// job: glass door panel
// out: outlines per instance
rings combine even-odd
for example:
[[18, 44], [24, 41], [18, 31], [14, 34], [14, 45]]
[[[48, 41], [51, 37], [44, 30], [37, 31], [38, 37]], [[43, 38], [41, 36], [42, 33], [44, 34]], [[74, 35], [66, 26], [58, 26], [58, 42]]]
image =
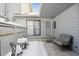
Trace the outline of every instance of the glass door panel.
[[34, 35], [40, 35], [41, 31], [39, 30], [41, 30], [40, 27], [40, 21], [34, 21]]
[[41, 35], [41, 23], [38, 19], [38, 21], [33, 20], [35, 21], [27, 21], [27, 35], [32, 35], [37, 36]]
[[27, 21], [27, 35], [33, 35], [33, 21]]

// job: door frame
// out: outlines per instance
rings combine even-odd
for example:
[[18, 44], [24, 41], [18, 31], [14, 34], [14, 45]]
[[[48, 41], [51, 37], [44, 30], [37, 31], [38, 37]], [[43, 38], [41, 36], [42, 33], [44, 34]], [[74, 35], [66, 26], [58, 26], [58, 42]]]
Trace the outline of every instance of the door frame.
[[[29, 19], [27, 20], [26, 21], [26, 35], [29, 36], [41, 36], [41, 20], [35, 20]], [[40, 25], [40, 31], [39, 35], [28, 35], [27, 32], [27, 21], [39, 21], [40, 23], [39, 27]], [[33, 25], [34, 27], [34, 24]], [[33, 30], [34, 30], [34, 29], [33, 28]]]

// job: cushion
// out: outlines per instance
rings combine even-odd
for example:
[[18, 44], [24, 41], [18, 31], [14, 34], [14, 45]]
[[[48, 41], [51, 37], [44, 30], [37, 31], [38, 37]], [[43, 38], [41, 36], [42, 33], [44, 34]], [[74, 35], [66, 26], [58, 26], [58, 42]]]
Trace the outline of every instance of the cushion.
[[27, 38], [23, 38], [25, 37], [19, 39], [18, 38], [17, 43], [22, 43], [27, 42]]
[[16, 54], [18, 54], [22, 52], [23, 51], [21, 47], [19, 46], [21, 45], [17, 45], [16, 48]]
[[66, 34], [60, 34], [60, 40], [63, 41], [68, 41], [66, 42], [70, 41], [70, 35]]

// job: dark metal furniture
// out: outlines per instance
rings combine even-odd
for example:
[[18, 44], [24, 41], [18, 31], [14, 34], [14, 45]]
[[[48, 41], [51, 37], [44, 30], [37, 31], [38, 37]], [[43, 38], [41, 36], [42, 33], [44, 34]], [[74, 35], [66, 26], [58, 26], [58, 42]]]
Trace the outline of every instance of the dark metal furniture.
[[61, 47], [62, 49], [64, 45], [65, 46], [71, 47], [72, 41], [72, 36], [67, 34], [60, 34], [59, 38], [54, 38], [53, 41], [55, 43]]

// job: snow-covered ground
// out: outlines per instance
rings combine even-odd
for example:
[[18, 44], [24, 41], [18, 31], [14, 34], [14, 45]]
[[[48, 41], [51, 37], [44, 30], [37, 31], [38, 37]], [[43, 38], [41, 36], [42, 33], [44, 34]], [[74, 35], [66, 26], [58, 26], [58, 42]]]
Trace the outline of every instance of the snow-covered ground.
[[[48, 56], [48, 54], [45, 46], [43, 42], [39, 41], [32, 41], [30, 42], [29, 43], [29, 44], [27, 48], [28, 49], [23, 50], [23, 52], [22, 56]], [[9, 53], [4, 56], [11, 56], [11, 50]]]

